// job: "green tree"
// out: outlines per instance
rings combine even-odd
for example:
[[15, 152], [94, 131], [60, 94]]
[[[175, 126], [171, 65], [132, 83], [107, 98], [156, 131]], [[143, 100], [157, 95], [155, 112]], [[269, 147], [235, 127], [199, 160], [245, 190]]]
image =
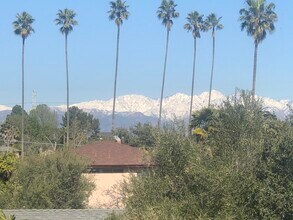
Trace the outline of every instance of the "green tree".
[[276, 29], [274, 24], [277, 20], [277, 15], [274, 10], [275, 10], [275, 4], [270, 3], [266, 6], [266, 0], [246, 0], [247, 8], [242, 8], [240, 11], [241, 30], [243, 31], [245, 29], [248, 35], [252, 37], [254, 41], [254, 56], [253, 75], [252, 90], [253, 98], [255, 95], [256, 73], [257, 69], [257, 63], [258, 47], [261, 42], [266, 38], [267, 32], [271, 33]]
[[220, 21], [222, 17], [217, 18], [216, 14], [215, 13], [211, 13], [206, 19], [205, 21], [205, 25], [207, 28], [212, 30], [213, 47], [212, 58], [212, 65], [211, 72], [210, 85], [209, 94], [208, 107], [210, 107], [211, 97], [212, 88], [213, 82], [214, 69], [215, 51], [215, 40], [216, 30], [221, 30], [225, 27], [220, 23]]
[[281, 121], [264, 111], [260, 101], [254, 99], [252, 95], [243, 92], [233, 104], [228, 99], [224, 104], [214, 115], [209, 108], [203, 112], [202, 116], [197, 119], [198, 126], [205, 127], [210, 123], [209, 116], [216, 117], [215, 130], [209, 134], [205, 145], [196, 143], [193, 139], [185, 136], [173, 130], [161, 130], [158, 134], [155, 145], [150, 152], [152, 163], [156, 165], [142, 174], [131, 178], [129, 182], [122, 185], [126, 207], [124, 219], [268, 219], [291, 219], [293, 215], [293, 179], [292, 175], [293, 157], [293, 127], [288, 123]]
[[[75, 146], [79, 146], [80, 144], [84, 144], [88, 142], [90, 140], [96, 140], [99, 136], [100, 128], [100, 124], [98, 119], [93, 118], [93, 115], [89, 114], [78, 108], [74, 106], [69, 108], [69, 120], [70, 132], [69, 141], [70, 139], [72, 145]], [[65, 113], [65, 114], [62, 118], [62, 124], [61, 124], [64, 128], [67, 124], [67, 113]]]
[[23, 109], [19, 105], [15, 105], [12, 109], [11, 113], [7, 116], [5, 121], [1, 126], [0, 132], [3, 139], [7, 146], [19, 145], [16, 143], [21, 142], [21, 139], [22, 121], [24, 121], [24, 128], [23, 130], [25, 139], [29, 140], [28, 132], [29, 128], [28, 123], [29, 119], [28, 115], [25, 110], [22, 112]]
[[37, 106], [36, 109], [31, 110], [29, 114], [29, 129], [31, 140], [45, 141], [48, 142], [52, 143], [57, 141], [58, 137], [58, 121], [56, 112], [51, 110], [47, 105], [43, 104]]
[[176, 11], [177, 4], [175, 4], [173, 0], [162, 0], [161, 4], [158, 9], [157, 11], [157, 15], [160, 20], [162, 20], [162, 25], [164, 25], [167, 29], [166, 49], [165, 50], [165, 59], [164, 63], [163, 78], [161, 92], [160, 104], [159, 115], [158, 124], [158, 128], [162, 127], [161, 126], [161, 122], [162, 106], [164, 91], [165, 79], [167, 63], [168, 51], [169, 39], [169, 35], [171, 28], [173, 25], [173, 19], [179, 17], [179, 13], [177, 12]]
[[[72, 10], [66, 8], [62, 11], [63, 10], [59, 10], [57, 14], [57, 18], [55, 19], [56, 25], [62, 26], [60, 27], [60, 31], [65, 37], [65, 48], [66, 68], [66, 74], [67, 92], [67, 114], [69, 118], [69, 82], [68, 63], [68, 51], [67, 46], [68, 36], [73, 30], [73, 26], [79, 25], [78, 24], [78, 23], [75, 19], [76, 13]], [[66, 126], [67, 132], [67, 147], [69, 144], [69, 124], [67, 124], [67, 128]], [[69, 119], [68, 122], [69, 123]]]
[[194, 39], [194, 48], [193, 67], [192, 79], [191, 96], [190, 106], [189, 119], [189, 124], [191, 121], [192, 109], [193, 105], [193, 101], [194, 85], [195, 72], [196, 54], [196, 39], [201, 37], [200, 32], [206, 29], [205, 28], [205, 27], [203, 19], [203, 15], [201, 15], [196, 11], [189, 13], [186, 19], [188, 23], [185, 24], [184, 27], [188, 32], [191, 31]]
[[18, 186], [11, 192], [10, 199], [5, 205], [5, 208], [51, 209], [66, 209], [70, 208], [74, 209], [85, 208], [88, 197], [93, 187], [91, 183], [82, 175], [85, 171], [87, 166], [85, 160], [71, 151], [57, 151], [53, 153], [45, 155], [37, 155], [29, 156], [24, 160], [18, 163], [16, 167], [16, 171], [13, 175], [9, 182], [9, 184]]
[[14, 29], [14, 33], [22, 38], [22, 107], [22, 117], [21, 136], [22, 158], [24, 157], [24, 65], [25, 51], [24, 53], [25, 45], [25, 41], [30, 34], [34, 32], [34, 30], [31, 24], [35, 21], [34, 20], [31, 15], [26, 12], [22, 12], [22, 13], [16, 15], [16, 19], [13, 23]]
[[116, 65], [115, 70], [114, 89], [113, 107], [112, 116], [112, 131], [114, 131], [115, 127], [115, 114], [116, 96], [117, 76], [118, 72], [118, 66], [119, 50], [120, 30], [120, 28], [123, 23], [123, 21], [128, 19], [130, 12], [126, 9], [130, 6], [126, 5], [126, 1], [118, 0], [114, 1], [111, 1], [110, 4], [110, 11], [108, 11], [110, 20], [114, 20], [116, 25], [117, 25], [117, 36], [116, 55]]

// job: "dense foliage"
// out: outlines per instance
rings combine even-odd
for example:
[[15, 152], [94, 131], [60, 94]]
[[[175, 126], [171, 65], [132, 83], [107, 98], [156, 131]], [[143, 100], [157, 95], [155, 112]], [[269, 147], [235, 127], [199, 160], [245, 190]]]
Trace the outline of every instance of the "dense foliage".
[[[33, 109], [28, 113], [24, 112], [24, 141], [28, 148], [26, 148], [27, 154], [32, 152], [34, 153], [40, 151], [40, 149], [45, 150], [49, 149], [52, 150], [56, 150], [57, 146], [61, 146], [66, 142], [65, 139], [66, 134], [65, 131], [67, 123], [67, 112], [62, 118], [61, 128], [58, 121], [57, 113], [49, 108], [47, 105], [42, 104]], [[70, 142], [71, 146], [77, 146], [95, 140], [99, 137], [100, 127], [99, 120], [92, 115], [81, 110], [76, 107], [72, 107], [69, 109], [70, 113]], [[3, 144], [7, 146], [12, 146], [18, 148], [20, 147], [21, 137], [20, 133], [22, 124], [21, 122], [22, 114], [22, 108], [18, 105], [13, 107], [11, 114], [8, 115], [5, 121], [1, 126], [0, 131], [0, 139]]]
[[31, 209], [36, 208], [48, 209], [75, 208], [84, 208], [93, 185], [81, 175], [86, 170], [86, 164], [84, 160], [78, 156], [68, 151], [58, 151], [50, 154], [35, 155], [27, 157], [23, 160], [11, 161], [11, 155], [5, 155], [0, 157], [0, 171], [1, 177], [0, 182], [1, 186], [0, 195], [0, 208], [17, 208], [27, 208]]
[[[157, 134], [155, 146], [152, 151], [152, 160], [156, 167], [137, 177], [130, 178], [130, 183], [123, 185], [123, 193], [125, 194], [126, 214], [120, 218], [131, 219], [292, 219], [293, 215], [293, 128], [289, 120], [284, 122], [277, 119], [273, 114], [263, 111], [261, 103], [250, 96], [243, 95], [234, 102], [227, 101], [219, 111], [209, 111], [208, 123], [201, 122], [198, 126], [206, 131], [206, 135], [201, 141], [197, 141], [195, 137], [190, 138], [175, 129], [167, 129]], [[211, 121], [213, 129], [207, 129]]]
[[139, 123], [134, 126], [128, 129], [123, 128], [119, 128], [115, 129], [114, 134], [118, 136], [122, 141], [122, 142], [130, 145], [134, 147], [144, 147], [146, 148], [155, 146], [155, 138], [156, 134], [158, 131], [158, 129], [154, 127], [150, 124], [149, 123], [141, 124], [143, 123]]

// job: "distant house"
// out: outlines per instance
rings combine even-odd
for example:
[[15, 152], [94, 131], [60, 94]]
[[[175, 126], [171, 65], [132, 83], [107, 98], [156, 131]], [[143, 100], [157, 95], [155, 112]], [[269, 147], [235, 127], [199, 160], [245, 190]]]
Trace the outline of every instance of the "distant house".
[[145, 158], [143, 150], [138, 148], [112, 141], [99, 141], [75, 149], [76, 153], [88, 159], [89, 167], [89, 172], [85, 176], [95, 183], [96, 187], [89, 199], [89, 208], [122, 208], [120, 195], [117, 191], [118, 185], [132, 175], [136, 175], [140, 171], [149, 167], [149, 164]]

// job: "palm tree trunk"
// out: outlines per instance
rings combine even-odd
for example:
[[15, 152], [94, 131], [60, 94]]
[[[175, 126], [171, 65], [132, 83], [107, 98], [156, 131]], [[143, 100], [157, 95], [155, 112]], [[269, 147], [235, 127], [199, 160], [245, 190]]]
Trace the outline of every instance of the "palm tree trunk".
[[257, 58], [258, 48], [258, 44], [259, 43], [255, 42], [254, 58], [253, 74], [253, 79], [252, 92], [253, 100], [255, 97], [255, 91], [256, 79], [257, 63]]
[[114, 88], [114, 94], [113, 103], [112, 120], [112, 132], [114, 131], [115, 127], [115, 114], [116, 98], [116, 91], [117, 79], [118, 69], [119, 53], [119, 47], [120, 31], [120, 27], [118, 24], [117, 36], [117, 40], [116, 57], [116, 64], [115, 71]]
[[[194, 52], [193, 67], [192, 80], [191, 95], [190, 107], [189, 118], [189, 125], [191, 125], [192, 112], [193, 102], [194, 87], [195, 71], [196, 55], [196, 38], [194, 38]], [[191, 130], [190, 131], [191, 133]]]
[[167, 62], [168, 51], [169, 39], [170, 28], [167, 27], [167, 38], [166, 42], [165, 57], [164, 65], [163, 76], [162, 86], [161, 91], [160, 106], [159, 111], [158, 128], [160, 128], [161, 124], [161, 118], [162, 110], [162, 106], [164, 90], [165, 78]]
[[211, 75], [210, 82], [209, 97], [208, 104], [208, 108], [210, 108], [211, 98], [212, 86], [213, 82], [214, 66], [215, 49], [215, 34], [214, 30], [212, 35], [213, 39], [213, 45], [212, 60], [212, 64]]
[[65, 35], [65, 49], [66, 65], [66, 75], [67, 91], [67, 120], [66, 118], [67, 124], [67, 140], [66, 144], [68, 148], [69, 146], [69, 122], [70, 118], [69, 111], [69, 81], [68, 64], [68, 58], [67, 43], [67, 39], [68, 35], [66, 33]]
[[25, 155], [24, 150], [24, 56], [25, 42], [25, 38], [23, 38], [22, 45], [22, 110], [21, 125], [22, 123], [21, 130], [21, 140], [22, 160], [24, 159], [24, 153]]

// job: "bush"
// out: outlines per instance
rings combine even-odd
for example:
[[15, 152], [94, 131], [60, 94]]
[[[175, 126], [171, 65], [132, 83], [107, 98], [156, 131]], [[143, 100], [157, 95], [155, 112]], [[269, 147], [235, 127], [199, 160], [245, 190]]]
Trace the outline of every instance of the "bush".
[[18, 163], [15, 171], [9, 183], [10, 184], [15, 186], [13, 190], [11, 190], [11, 198], [4, 208], [52, 209], [61, 209], [72, 208], [76, 209], [85, 207], [87, 199], [93, 187], [91, 183], [86, 180], [82, 175], [86, 168], [86, 164], [84, 160], [70, 151], [60, 151], [45, 155], [36, 155], [28, 157]]

